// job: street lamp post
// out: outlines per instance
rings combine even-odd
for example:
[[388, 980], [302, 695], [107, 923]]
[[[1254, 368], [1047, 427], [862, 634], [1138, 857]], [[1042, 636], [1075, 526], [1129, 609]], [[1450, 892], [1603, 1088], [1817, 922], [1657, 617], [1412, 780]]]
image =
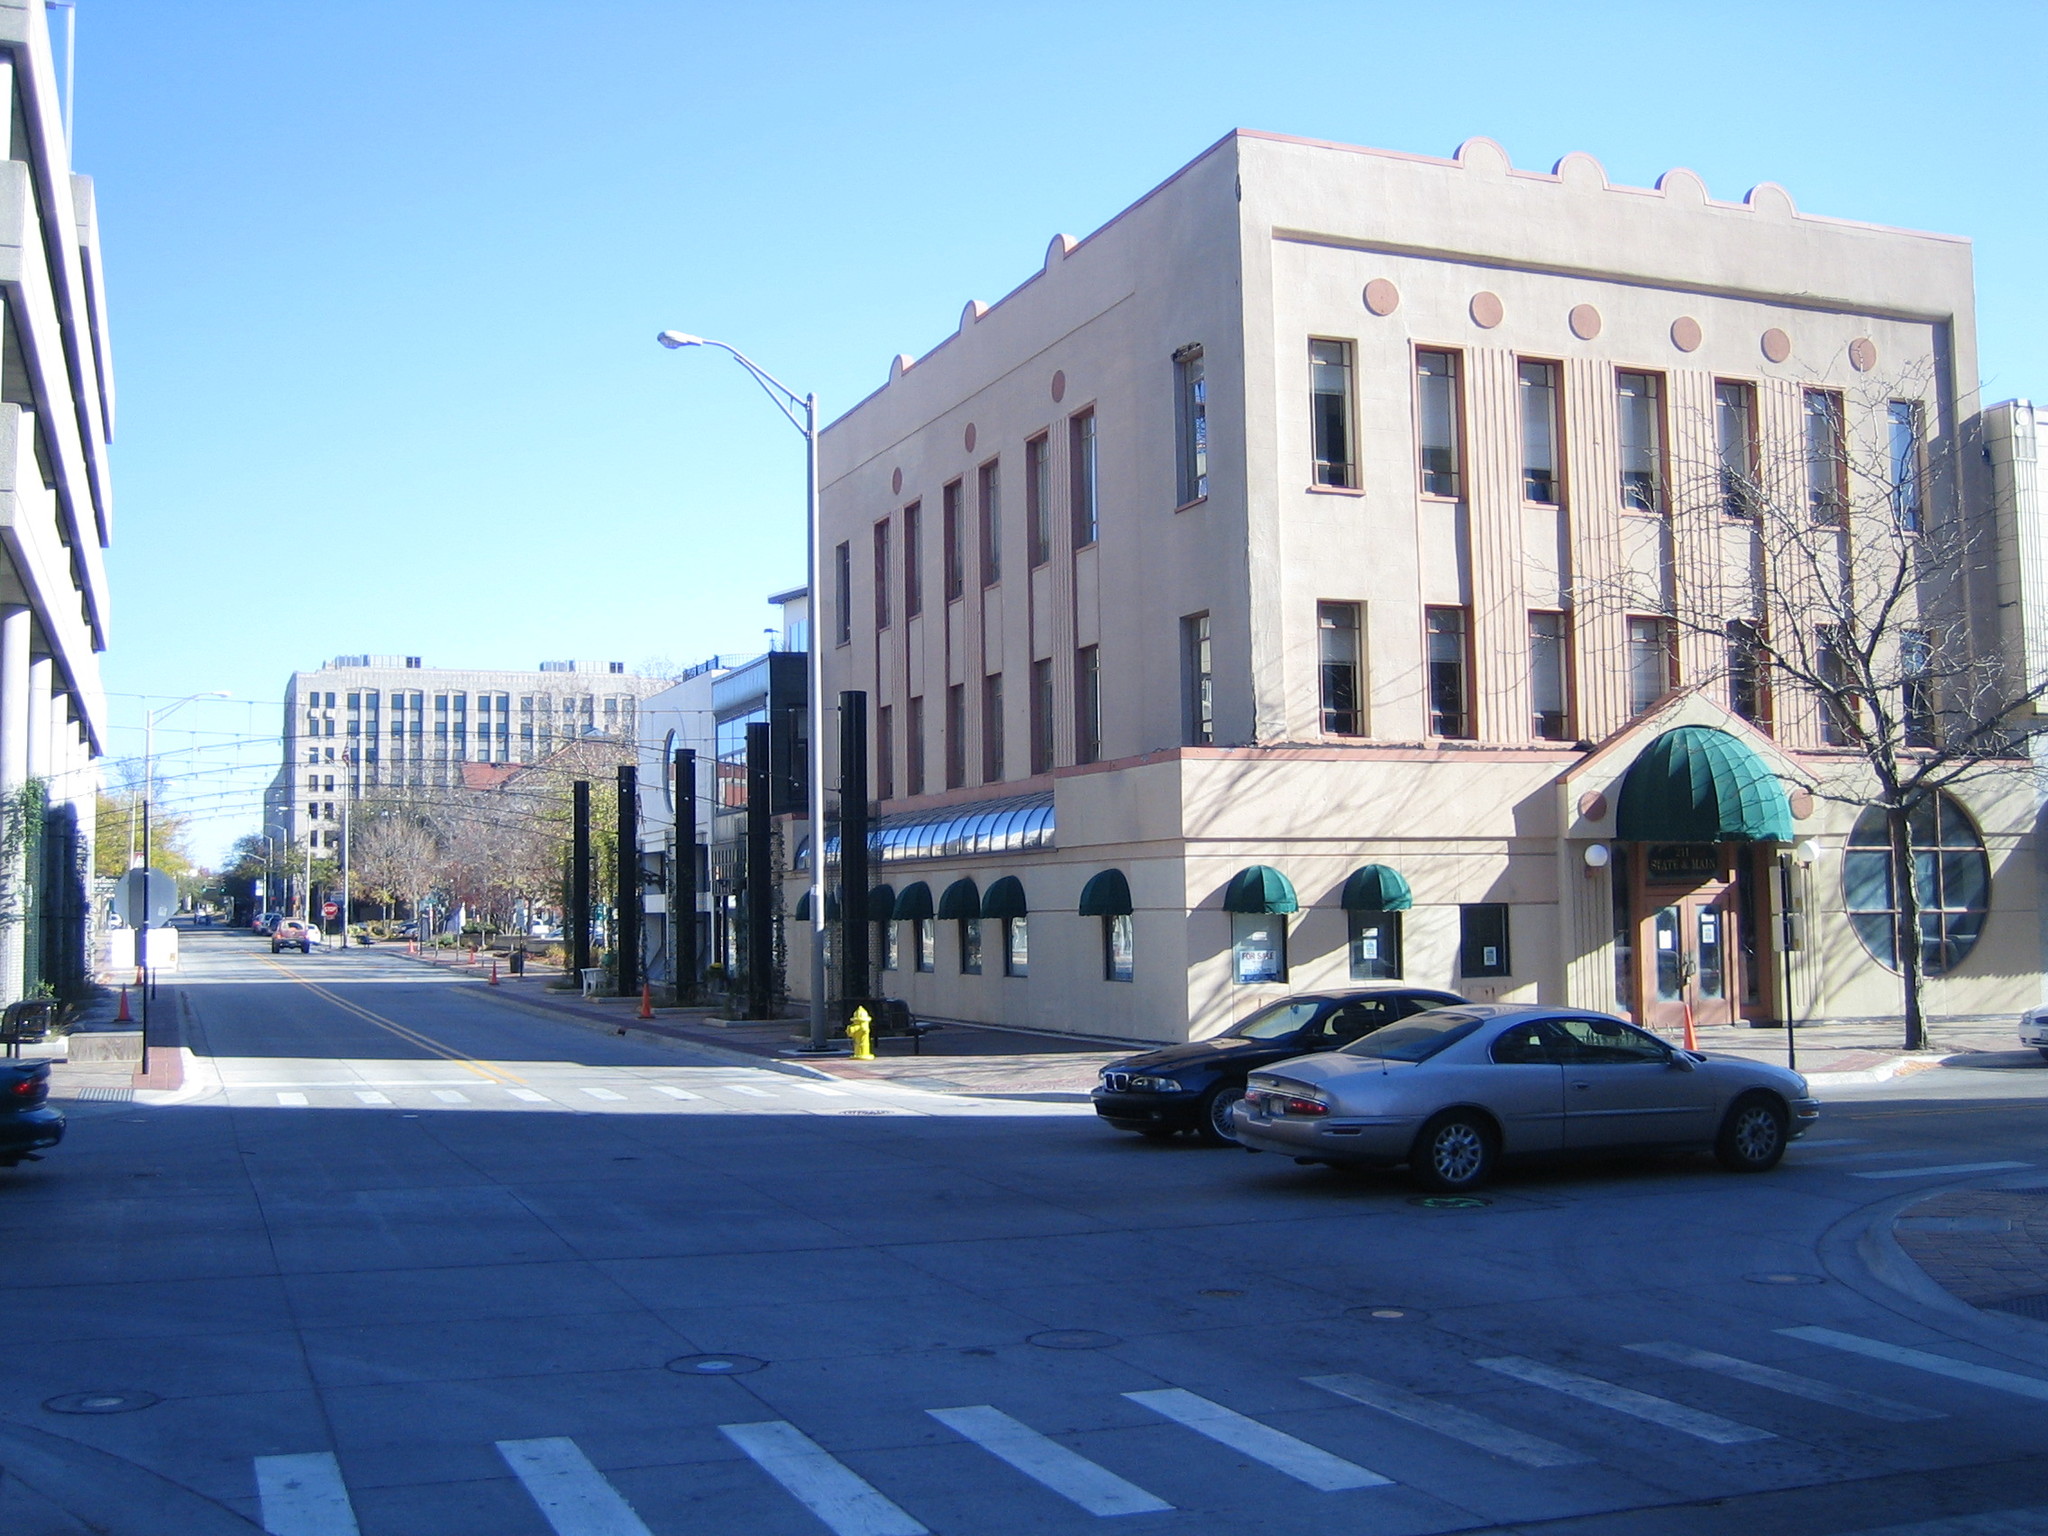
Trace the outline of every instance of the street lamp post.
[[145, 711], [145, 746], [141, 812], [142, 860], [143, 872], [141, 910], [136, 928], [135, 964], [140, 975], [145, 1068], [147, 1057], [147, 1031], [153, 982], [147, 960], [149, 919], [148, 904], [149, 873], [153, 866], [150, 823], [153, 798], [153, 734], [157, 722], [185, 705], [201, 698], [229, 698], [227, 691], [213, 690], [192, 693], [154, 711]]
[[807, 766], [807, 815], [810, 831], [810, 1050], [821, 1053], [828, 1050], [825, 951], [826, 917], [824, 866], [825, 824], [823, 652], [819, 625], [824, 606], [820, 589], [820, 523], [818, 453], [818, 405], [816, 393], [799, 396], [728, 343], [675, 331], [662, 331], [656, 338], [664, 348], [711, 347], [725, 352], [741, 365], [804, 437], [806, 449], [806, 563], [809, 619], [806, 649], [806, 684], [808, 721]]

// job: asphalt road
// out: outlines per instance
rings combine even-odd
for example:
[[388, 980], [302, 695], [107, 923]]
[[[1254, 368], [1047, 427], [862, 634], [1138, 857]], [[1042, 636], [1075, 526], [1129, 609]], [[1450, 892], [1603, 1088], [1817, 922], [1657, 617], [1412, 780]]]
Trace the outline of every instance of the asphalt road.
[[1933, 1189], [2048, 1171], [2047, 1070], [2016, 1056], [1982, 1071], [1938, 1071], [1836, 1102], [1775, 1175], [1742, 1179], [1699, 1159], [1512, 1173], [1473, 1208], [1422, 1206], [1403, 1182], [1112, 1134], [1079, 1106], [968, 1100], [883, 1084], [827, 1083], [631, 1043], [545, 1017], [478, 983], [378, 953], [270, 957], [261, 940], [189, 933], [177, 999], [202, 1058], [185, 1103], [78, 1103], [68, 1142], [45, 1162], [0, 1175], [0, 1457], [63, 1506], [107, 1523], [118, 1498], [160, 1501], [136, 1530], [212, 1532], [195, 1493], [280, 1536], [863, 1536], [1181, 1533], [1526, 1531], [1568, 1536], [1832, 1535], [1880, 1530], [1939, 1536], [2048, 1529], [2048, 1330], [1983, 1318], [1888, 1285], [1871, 1226]]

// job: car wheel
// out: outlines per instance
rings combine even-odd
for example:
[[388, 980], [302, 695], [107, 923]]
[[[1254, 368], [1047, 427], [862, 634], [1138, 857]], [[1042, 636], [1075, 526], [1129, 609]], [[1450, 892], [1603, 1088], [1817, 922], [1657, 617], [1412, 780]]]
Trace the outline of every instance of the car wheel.
[[1198, 1108], [1197, 1133], [1204, 1144], [1215, 1146], [1235, 1146], [1240, 1144], [1235, 1134], [1231, 1116], [1232, 1110], [1245, 1097], [1246, 1087], [1242, 1082], [1227, 1080], [1212, 1087], [1204, 1096]]
[[1767, 1095], [1753, 1094], [1738, 1100], [1730, 1109], [1721, 1126], [1715, 1145], [1716, 1157], [1724, 1168], [1738, 1172], [1764, 1172], [1778, 1165], [1786, 1148], [1787, 1114], [1782, 1104]]
[[2048, 1060], [2048, 1047], [2040, 1047], [2039, 1052], [2044, 1060]]
[[1467, 1111], [1448, 1111], [1427, 1124], [1419, 1134], [1409, 1160], [1411, 1174], [1418, 1184], [1433, 1191], [1459, 1193], [1481, 1186], [1491, 1175], [1498, 1152], [1493, 1127], [1483, 1117]]

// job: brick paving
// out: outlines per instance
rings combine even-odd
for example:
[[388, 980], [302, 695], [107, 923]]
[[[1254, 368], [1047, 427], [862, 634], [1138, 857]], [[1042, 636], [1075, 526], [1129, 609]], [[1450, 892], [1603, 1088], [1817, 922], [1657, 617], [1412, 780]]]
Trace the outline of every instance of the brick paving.
[[[2001, 1308], [2048, 1294], [2048, 1189], [1985, 1190], [1944, 1193], [1910, 1207], [1894, 1224], [1894, 1235], [1908, 1255], [1935, 1281], [1963, 1301], [1979, 1307]], [[2039, 1316], [2034, 1308], [2016, 1308]]]

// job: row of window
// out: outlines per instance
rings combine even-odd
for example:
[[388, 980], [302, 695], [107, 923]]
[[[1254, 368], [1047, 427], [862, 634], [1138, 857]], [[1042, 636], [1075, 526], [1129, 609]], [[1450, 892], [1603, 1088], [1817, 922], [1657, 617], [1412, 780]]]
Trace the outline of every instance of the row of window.
[[[1075, 761], [1084, 764], [1100, 761], [1102, 750], [1101, 659], [1098, 645], [1079, 648], [1073, 656]], [[1032, 662], [1028, 677], [1028, 761], [1031, 774], [1045, 773], [1053, 767], [1056, 699], [1052, 658], [1042, 658]], [[980, 682], [979, 782], [993, 783], [1005, 780], [1011, 768], [1005, 730], [1005, 685], [1003, 673], [986, 674]], [[945, 690], [942, 742], [945, 789], [966, 786], [970, 764], [968, 685], [955, 683]], [[926, 699], [913, 695], [904, 705], [904, 793], [915, 797], [933, 788], [928, 773]], [[895, 706], [884, 704], [876, 710], [877, 799], [896, 797], [897, 721]]]

